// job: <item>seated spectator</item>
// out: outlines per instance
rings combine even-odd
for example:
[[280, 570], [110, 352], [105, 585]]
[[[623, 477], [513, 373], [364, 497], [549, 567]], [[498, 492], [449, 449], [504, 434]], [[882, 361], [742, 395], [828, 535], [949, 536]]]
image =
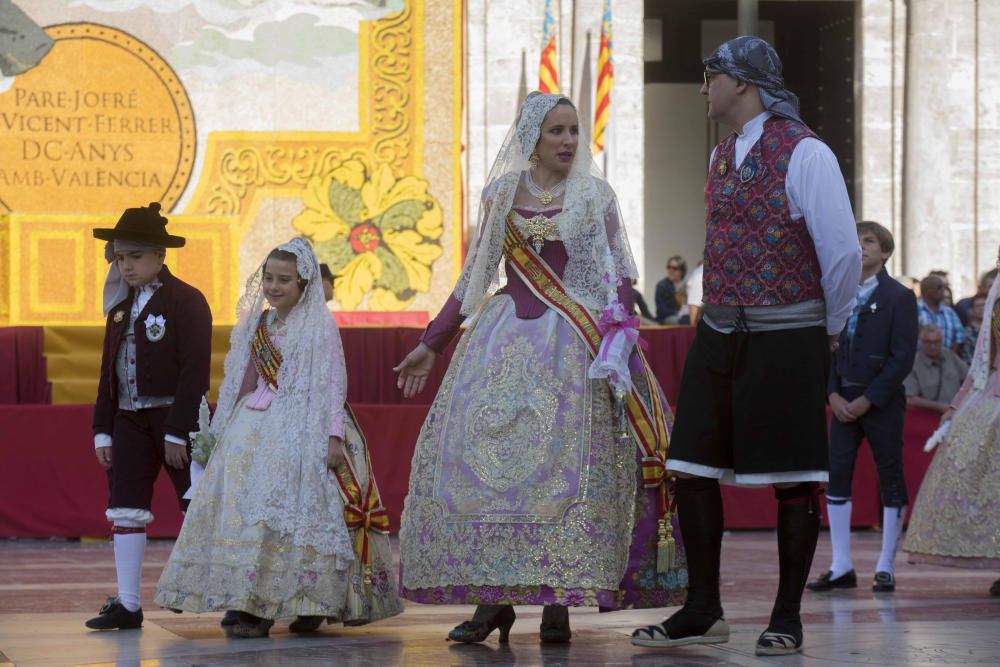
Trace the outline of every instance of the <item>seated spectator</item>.
[[947, 284], [940, 276], [931, 273], [920, 282], [920, 298], [918, 302], [918, 322], [922, 327], [931, 324], [935, 324], [942, 334], [944, 347], [954, 352], [959, 352], [966, 339], [962, 324], [954, 310], [945, 303], [947, 295]]
[[971, 308], [968, 315], [969, 319], [965, 329], [966, 341], [962, 347], [960, 356], [967, 364], [971, 364], [971, 362], [977, 339], [981, 328], [984, 316], [987, 295], [983, 294], [978, 294], [971, 298]]
[[[988, 294], [991, 287], [999, 271], [995, 268], [981, 275], [976, 294], [971, 297], [966, 297], [962, 299], [955, 304], [954, 308], [960, 319], [965, 327], [969, 325], [970, 312], [974, 298], [981, 295], [984, 299]], [[975, 340], [973, 338], [972, 345], [974, 346]]]
[[904, 382], [908, 405], [934, 410], [943, 413], [947, 412], [951, 401], [960, 388], [969, 367], [950, 349], [944, 346], [942, 332], [935, 324], [922, 326], [919, 336], [919, 349], [915, 358], [913, 367]]
[[643, 296], [635, 287], [637, 280], [633, 278], [631, 282], [632, 286], [633, 306], [631, 315], [636, 315], [636, 309], [643, 319], [653, 323], [657, 323], [655, 316], [650, 312]]
[[679, 312], [684, 300], [682, 285], [687, 272], [686, 263], [681, 257], [676, 255], [669, 258], [666, 266], [667, 276], [657, 283], [655, 295], [656, 319], [659, 323], [676, 323]]
[[927, 275], [940, 277], [944, 284], [944, 294], [942, 303], [950, 308], [954, 308], [954, 301], [952, 291], [950, 285], [949, 275], [948, 271], [942, 270], [931, 270]]
[[688, 312], [688, 324], [697, 324], [699, 318], [702, 305], [703, 293], [703, 262], [699, 262], [697, 266], [692, 270], [685, 281], [686, 305]]

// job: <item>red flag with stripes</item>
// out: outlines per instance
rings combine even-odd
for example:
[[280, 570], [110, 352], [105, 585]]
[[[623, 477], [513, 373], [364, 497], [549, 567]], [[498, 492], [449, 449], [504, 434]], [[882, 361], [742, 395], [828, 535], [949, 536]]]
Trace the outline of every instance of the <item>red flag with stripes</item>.
[[593, 154], [598, 154], [604, 149], [605, 139], [605, 132], [610, 116], [611, 94], [614, 79], [611, 0], [604, 0], [604, 7], [602, 17], [598, 63], [597, 89], [593, 135]]
[[544, 93], [559, 93], [556, 41], [556, 25], [551, 9], [552, 0], [546, 0], [544, 17], [542, 47], [540, 59], [539, 79], [538, 90]]

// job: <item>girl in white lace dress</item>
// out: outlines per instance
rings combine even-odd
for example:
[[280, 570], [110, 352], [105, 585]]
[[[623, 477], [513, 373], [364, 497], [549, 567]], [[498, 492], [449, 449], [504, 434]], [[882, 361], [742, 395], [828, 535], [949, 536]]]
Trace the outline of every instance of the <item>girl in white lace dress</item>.
[[[355, 554], [353, 536], [344, 518], [344, 497], [355, 514], [380, 513], [363, 441], [346, 407], [346, 371], [340, 335], [325, 305], [317, 258], [306, 240], [294, 239], [271, 252], [249, 281], [239, 306], [240, 320], [233, 331], [217, 410], [210, 430], [217, 444], [201, 478], [174, 549], [160, 579], [156, 602], [171, 609], [198, 612], [227, 610], [222, 626], [232, 637], [266, 637], [276, 618], [296, 616], [291, 631], [315, 631], [325, 618], [348, 623], [368, 622], [400, 612], [387, 536], [371, 531], [363, 564]], [[374, 494], [362, 494], [371, 484]]]

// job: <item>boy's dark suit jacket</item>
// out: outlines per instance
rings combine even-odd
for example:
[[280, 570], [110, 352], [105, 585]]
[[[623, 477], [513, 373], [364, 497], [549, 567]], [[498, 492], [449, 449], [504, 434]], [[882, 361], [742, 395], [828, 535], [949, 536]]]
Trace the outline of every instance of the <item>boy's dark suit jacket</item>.
[[902, 383], [912, 368], [917, 347], [918, 323], [916, 300], [914, 293], [889, 276], [884, 267], [877, 275], [878, 285], [860, 312], [853, 341], [849, 339], [846, 327], [841, 334], [831, 367], [827, 395], [840, 391], [842, 380], [865, 386], [864, 394], [876, 408], [884, 408], [899, 394], [904, 391]]
[[[174, 396], [165, 425], [166, 433], [187, 441], [189, 433], [197, 430], [198, 413], [202, 396], [208, 391], [210, 376], [212, 317], [207, 301], [199, 290], [174, 277], [165, 265], [157, 276], [163, 285], [155, 291], [138, 317], [134, 329], [135, 337], [138, 392], [140, 396]], [[119, 346], [124, 339], [129, 321], [129, 312], [134, 292], [130, 289], [129, 296], [110, 311], [107, 318], [100, 380], [93, 418], [94, 433], [112, 434], [118, 402], [115, 362]], [[160, 341], [149, 341], [144, 323], [149, 314], [165, 317], [165, 333]], [[120, 311], [124, 314], [117, 323], [114, 318]]]

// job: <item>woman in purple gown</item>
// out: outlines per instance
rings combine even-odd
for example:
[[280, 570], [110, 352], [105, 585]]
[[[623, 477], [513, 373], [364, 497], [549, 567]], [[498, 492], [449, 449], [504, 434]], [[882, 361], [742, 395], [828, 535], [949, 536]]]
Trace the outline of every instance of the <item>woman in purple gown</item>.
[[513, 604], [543, 605], [541, 641], [569, 641], [569, 606], [596, 606], [606, 609], [666, 606], [683, 602], [687, 571], [682, 549], [674, 549], [662, 468], [671, 417], [661, 391], [636, 347], [638, 321], [631, 317], [631, 280], [637, 274], [614, 192], [594, 166], [588, 143], [580, 137], [576, 107], [564, 96], [533, 93], [524, 102], [493, 167], [480, 205], [478, 234], [451, 298], [425, 331], [420, 343], [396, 368], [405, 397], [421, 391], [438, 354], [458, 332], [464, 319], [472, 315], [420, 434], [412, 463], [410, 485], [401, 524], [402, 594], [413, 601], [434, 604], [477, 604], [476, 614], [449, 633], [450, 640], [480, 642], [497, 627], [504, 642], [515, 618]]

